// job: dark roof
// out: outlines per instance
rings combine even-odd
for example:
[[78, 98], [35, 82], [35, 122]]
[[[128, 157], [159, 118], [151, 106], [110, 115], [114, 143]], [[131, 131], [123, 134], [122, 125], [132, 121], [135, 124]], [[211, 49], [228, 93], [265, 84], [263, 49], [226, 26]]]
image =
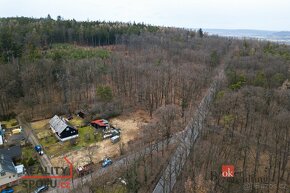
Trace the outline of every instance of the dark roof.
[[76, 114], [80, 113], [87, 114], [88, 114], [88, 111], [83, 109], [80, 109], [76, 111]]
[[79, 115], [77, 114], [83, 114], [83, 115], [87, 114], [87, 113], [83, 111], [79, 111], [75, 114]]
[[10, 142], [15, 144], [16, 142], [20, 142], [21, 140], [25, 140], [25, 136], [24, 132], [22, 132], [18, 134], [15, 134], [11, 136], [7, 139], [9, 143]]
[[22, 152], [20, 146], [11, 146], [13, 147], [5, 148], [0, 149], [0, 172], [4, 171], [8, 172], [17, 173], [17, 172], [14, 165], [13, 160], [15, 158], [17, 158], [21, 156]]
[[61, 118], [59, 116], [55, 115], [49, 122], [51, 127], [59, 134], [63, 132], [68, 126], [73, 128], [75, 128], [71, 126], [66, 123], [66, 121], [65, 121]]
[[11, 157], [8, 156], [4, 154], [0, 154], [0, 172], [4, 171], [5, 172], [17, 173], [16, 169], [15, 168], [14, 164]]
[[12, 159], [16, 158], [21, 157], [22, 153], [20, 146], [14, 146], [6, 148], [1, 148], [0, 151], [0, 157], [2, 154], [11, 158]]

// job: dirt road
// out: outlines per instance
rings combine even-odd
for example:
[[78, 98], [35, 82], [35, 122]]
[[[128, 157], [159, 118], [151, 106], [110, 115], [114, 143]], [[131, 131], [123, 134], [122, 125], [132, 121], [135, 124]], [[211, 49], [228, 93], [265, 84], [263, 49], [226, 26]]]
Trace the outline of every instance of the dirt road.
[[191, 148], [198, 136], [200, 131], [203, 127], [203, 123], [209, 110], [210, 105], [218, 88], [219, 83], [224, 79], [224, 65], [221, 65], [219, 69], [218, 73], [203, 99], [200, 103], [198, 108], [195, 113], [193, 118], [187, 126], [182, 135], [181, 142], [174, 153], [173, 153], [170, 161], [165, 169], [161, 174], [159, 179], [156, 184], [155, 188], [153, 189], [152, 193], [170, 193], [174, 186], [176, 181], [177, 176], [179, 175], [188, 156]]

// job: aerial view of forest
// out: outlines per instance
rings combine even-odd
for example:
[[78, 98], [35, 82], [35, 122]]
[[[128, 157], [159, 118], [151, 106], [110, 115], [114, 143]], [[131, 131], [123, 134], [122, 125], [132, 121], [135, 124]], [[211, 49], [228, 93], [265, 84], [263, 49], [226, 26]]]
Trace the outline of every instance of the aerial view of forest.
[[[47, 14], [43, 17], [36, 14], [32, 17], [19, 8], [17, 16], [4, 10], [6, 14], [0, 15], [0, 193], [29, 193], [33, 192], [66, 193], [72, 192], [93, 193], [288, 193], [290, 189], [290, 60], [289, 31], [285, 28], [265, 28], [260, 23], [256, 30], [249, 30], [244, 27], [248, 23], [249, 28], [260, 20], [241, 20], [240, 24], [232, 23], [235, 28], [227, 28], [228, 19], [218, 27], [205, 22], [205, 27], [188, 26], [176, 15], [171, 16], [182, 23], [157, 23], [164, 20], [152, 20], [152, 25], [145, 18], [155, 18], [145, 14], [143, 22], [138, 19], [129, 21], [123, 19], [93, 20], [78, 19], [81, 14], [75, 12], [73, 17]], [[89, 12], [89, 5], [78, 5]], [[168, 3], [168, 10], [173, 10], [172, 4]], [[151, 6], [144, 4], [144, 11]], [[7, 2], [3, 2], [3, 6], [11, 5]], [[184, 1], [185, 5], [194, 5]], [[135, 1], [131, 6], [138, 6]], [[131, 10], [130, 14], [138, 14]], [[198, 6], [205, 6], [202, 2]]]

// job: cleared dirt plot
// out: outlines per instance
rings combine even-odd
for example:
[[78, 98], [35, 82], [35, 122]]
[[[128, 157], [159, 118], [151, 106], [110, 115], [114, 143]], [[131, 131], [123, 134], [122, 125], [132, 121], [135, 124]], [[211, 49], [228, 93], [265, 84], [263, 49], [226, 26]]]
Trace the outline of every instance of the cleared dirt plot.
[[140, 129], [142, 125], [147, 124], [151, 119], [149, 115], [144, 111], [141, 110], [137, 111], [128, 115], [122, 115], [118, 117], [111, 119], [110, 121], [112, 125], [118, 128], [121, 128], [121, 142], [123, 143], [127, 143], [132, 140], [135, 140], [141, 137]]
[[[102, 140], [102, 134], [99, 130], [97, 133], [97, 139], [95, 139], [95, 130], [92, 126], [79, 127], [79, 136], [77, 139], [77, 144], [73, 145], [69, 142], [60, 143], [53, 134], [47, 137], [40, 139], [41, 144], [49, 155], [54, 166], [61, 166], [65, 164], [63, 158], [65, 156], [74, 163], [75, 166], [83, 165], [88, 162], [92, 161], [96, 163], [100, 162], [105, 156], [112, 157], [116, 157], [120, 155], [120, 148], [121, 144], [125, 149], [131, 141], [137, 140], [142, 137], [141, 132], [141, 126], [148, 123], [151, 119], [149, 115], [145, 111], [139, 110], [132, 113], [126, 114], [113, 118], [109, 120], [110, 124], [115, 127], [121, 129], [121, 139], [117, 144], [112, 144], [111, 139], [106, 139]], [[37, 134], [38, 138], [42, 135], [39, 133], [44, 133], [51, 130], [45, 127], [49, 120], [45, 120], [31, 124], [34, 129]], [[74, 118], [76, 123], [80, 123]]]

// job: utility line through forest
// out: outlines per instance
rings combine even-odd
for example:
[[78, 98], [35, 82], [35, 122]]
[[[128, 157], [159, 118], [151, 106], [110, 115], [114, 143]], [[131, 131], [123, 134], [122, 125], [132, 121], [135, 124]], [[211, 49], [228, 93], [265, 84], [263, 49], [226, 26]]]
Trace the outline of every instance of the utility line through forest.
[[214, 79], [211, 85], [206, 94], [199, 105], [192, 119], [189, 123], [186, 128], [182, 133], [180, 140], [181, 142], [174, 153], [173, 153], [169, 162], [166, 168], [162, 172], [158, 181], [155, 187], [151, 193], [170, 193], [173, 188], [177, 178], [181, 171], [188, 155], [193, 144], [196, 140], [203, 126], [203, 123], [209, 110], [210, 105], [218, 89], [219, 85], [224, 78], [224, 63], [218, 69], [218, 75]]

